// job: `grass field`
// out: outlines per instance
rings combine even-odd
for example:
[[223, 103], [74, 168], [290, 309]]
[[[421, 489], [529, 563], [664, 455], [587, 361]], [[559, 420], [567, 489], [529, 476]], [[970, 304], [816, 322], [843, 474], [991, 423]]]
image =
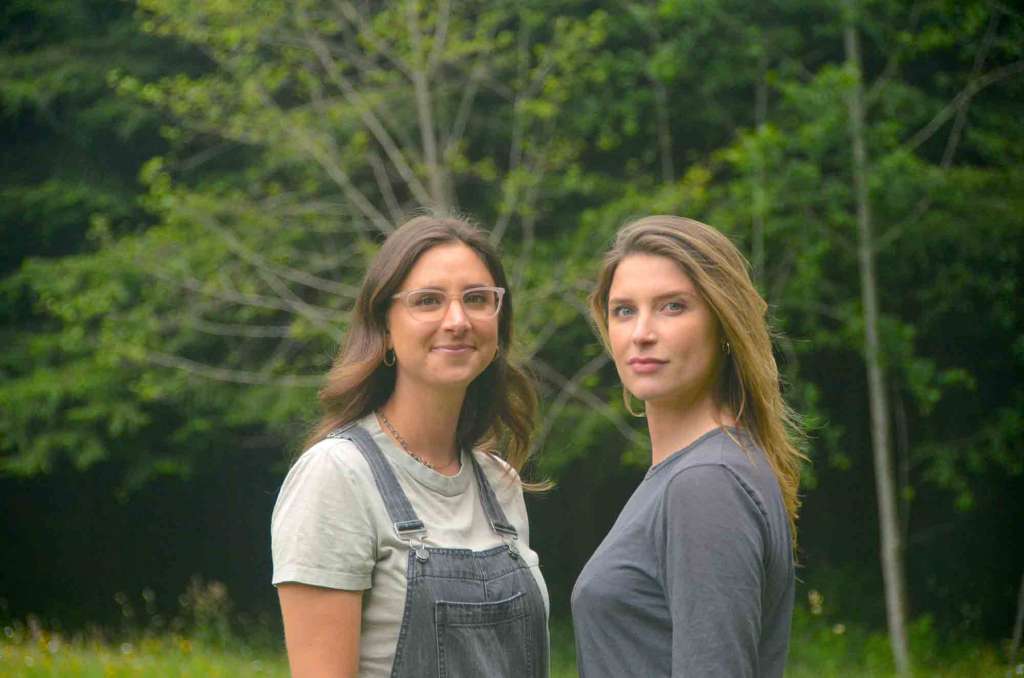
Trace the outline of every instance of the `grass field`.
[[[273, 648], [255, 649], [238, 640], [209, 642], [177, 634], [139, 635], [130, 641], [115, 642], [79, 637], [68, 639], [40, 628], [17, 624], [4, 627], [0, 642], [0, 677], [118, 678], [122, 676], [207, 678], [243, 676], [288, 676], [286, 659], [281, 651]], [[787, 678], [886, 678], [893, 675], [886, 636], [827, 623], [800, 613], [795, 619]], [[916, 660], [915, 676], [946, 677], [1006, 676], [1008, 668], [995, 648], [978, 644], [953, 645], [936, 641], [926, 622], [919, 622], [912, 633]], [[554, 623], [552, 630], [552, 678], [576, 677], [571, 627], [565, 623]], [[1013, 674], [1024, 675], [1024, 665], [1014, 667]]]

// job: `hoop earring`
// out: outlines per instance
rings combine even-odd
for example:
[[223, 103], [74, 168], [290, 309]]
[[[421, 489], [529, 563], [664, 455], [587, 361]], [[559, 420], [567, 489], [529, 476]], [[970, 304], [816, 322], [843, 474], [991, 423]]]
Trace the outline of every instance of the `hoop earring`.
[[[395, 366], [396, 361], [396, 355], [393, 349], [388, 349], [385, 354], [383, 364], [389, 367]], [[390, 355], [390, 362], [388, 359]]]
[[632, 409], [632, 394], [624, 386], [622, 390], [623, 395], [623, 399], [627, 412], [631, 415], [638, 418], [642, 418], [646, 416], [645, 411], [637, 412]]
[[721, 345], [722, 352], [726, 355], [731, 355], [731, 343], [727, 340], [722, 340]]

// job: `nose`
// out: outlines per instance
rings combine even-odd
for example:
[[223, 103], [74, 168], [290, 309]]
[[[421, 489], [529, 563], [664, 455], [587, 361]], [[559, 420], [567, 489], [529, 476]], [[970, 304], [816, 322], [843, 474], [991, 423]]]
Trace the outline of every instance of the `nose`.
[[648, 313], [640, 312], [637, 316], [633, 329], [631, 340], [634, 344], [640, 346], [652, 344], [656, 341], [656, 334], [655, 334], [652, 320]]
[[469, 327], [469, 323], [468, 318], [462, 305], [461, 299], [456, 298], [450, 300], [448, 307], [446, 310], [442, 325], [444, 329], [451, 331], [461, 331]]

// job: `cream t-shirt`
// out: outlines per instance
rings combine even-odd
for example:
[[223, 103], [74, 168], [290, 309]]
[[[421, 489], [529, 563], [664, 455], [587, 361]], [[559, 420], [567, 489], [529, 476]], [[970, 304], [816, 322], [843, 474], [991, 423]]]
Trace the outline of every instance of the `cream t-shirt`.
[[[366, 460], [350, 440], [327, 439], [308, 449], [290, 469], [277, 499], [272, 518], [273, 585], [291, 582], [336, 589], [364, 591], [359, 673], [363, 678], [390, 675], [404, 610], [408, 545], [397, 537]], [[481, 504], [473, 471], [464, 451], [462, 468], [456, 476], [444, 476], [424, 466], [401, 449], [381, 429], [373, 413], [359, 421], [380, 448], [428, 533], [422, 541], [429, 546], [483, 550], [502, 544], [502, 538], [492, 531]], [[548, 609], [548, 597], [537, 554], [529, 547], [529, 528], [521, 484], [505, 462], [481, 451], [473, 452], [510, 523], [519, 531], [518, 549], [535, 577]]]

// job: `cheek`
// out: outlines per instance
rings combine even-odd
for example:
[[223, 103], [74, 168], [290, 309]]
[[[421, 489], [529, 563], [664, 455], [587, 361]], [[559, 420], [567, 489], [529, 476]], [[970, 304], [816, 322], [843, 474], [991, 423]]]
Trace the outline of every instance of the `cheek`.
[[608, 338], [613, 358], [619, 358], [628, 347], [630, 343], [630, 333], [624, 326], [616, 324], [611, 324], [608, 328]]
[[408, 350], [409, 347], [422, 343], [425, 336], [430, 336], [426, 329], [425, 324], [414, 324], [415, 322], [408, 318], [404, 318], [397, 314], [393, 314], [389, 316], [389, 329], [391, 346], [400, 352], [404, 348]]
[[489, 341], [497, 342], [499, 334], [499, 323], [496, 321], [492, 321], [482, 328], [482, 333], [486, 338]]

